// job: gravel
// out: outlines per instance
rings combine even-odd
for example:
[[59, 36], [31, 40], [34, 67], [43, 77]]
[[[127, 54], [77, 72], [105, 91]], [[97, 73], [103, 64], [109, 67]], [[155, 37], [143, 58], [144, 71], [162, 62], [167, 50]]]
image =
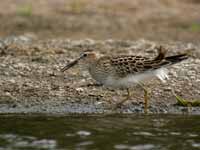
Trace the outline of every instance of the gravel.
[[[62, 74], [60, 70], [65, 64], [72, 60], [82, 52], [87, 49], [92, 49], [105, 55], [122, 54], [138, 54], [152, 57], [156, 55], [155, 46], [161, 44], [153, 41], [148, 41], [143, 39], [135, 41], [125, 41], [113, 40], [97, 41], [90, 39], [76, 40], [64, 39], [42, 40], [37, 40], [27, 36], [12, 36], [0, 40], [0, 113], [34, 113], [57, 114], [101, 114], [122, 113], [126, 114], [139, 113], [143, 113], [143, 94], [141, 90], [136, 88], [132, 90], [134, 94], [131, 99], [120, 108], [116, 110], [112, 110], [112, 106], [124, 96], [123, 91], [110, 89], [104, 87], [88, 86], [95, 83], [88, 73], [83, 68], [81, 64]], [[172, 89], [179, 95], [187, 99], [192, 100], [200, 99], [200, 54], [199, 45], [195, 45], [190, 43], [174, 42], [161, 43], [164, 47], [168, 49], [168, 55], [190, 51], [191, 57], [187, 60], [168, 68], [170, 78], [166, 83], [162, 83], [158, 80], [152, 80], [147, 83], [147, 87], [151, 90], [149, 113], [176, 113], [180, 114], [185, 113], [200, 114], [200, 107], [194, 107], [190, 109], [176, 105], [176, 98], [172, 93]]]

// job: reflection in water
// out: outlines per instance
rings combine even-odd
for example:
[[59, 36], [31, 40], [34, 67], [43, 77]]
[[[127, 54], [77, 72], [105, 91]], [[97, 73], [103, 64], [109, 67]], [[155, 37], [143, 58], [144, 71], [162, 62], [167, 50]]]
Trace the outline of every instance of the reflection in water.
[[105, 117], [95, 116], [90, 117], [86, 116], [73, 117], [65, 116], [60, 117], [38, 116], [0, 116], [0, 150], [28, 150], [40, 150], [38, 149], [46, 150], [50, 150], [57, 149], [55, 150], [72, 149], [94, 149], [98, 150], [105, 149], [112, 150], [110, 149], [125, 150], [152, 150], [159, 149], [157, 150], [176, 149], [200, 149], [200, 116], [181, 116], [159, 115], [155, 116], [141, 115], [136, 116], [109, 116]]
[[[28, 148], [45, 149], [52, 149], [56, 148], [56, 141], [54, 140], [40, 139], [39, 141], [37, 138], [30, 136], [24, 136], [13, 134], [1, 134], [0, 137], [2, 148], [4, 147], [4, 149], [10, 149], [14, 148], [12, 149], [21, 148]], [[3, 142], [5, 143], [2, 143]]]

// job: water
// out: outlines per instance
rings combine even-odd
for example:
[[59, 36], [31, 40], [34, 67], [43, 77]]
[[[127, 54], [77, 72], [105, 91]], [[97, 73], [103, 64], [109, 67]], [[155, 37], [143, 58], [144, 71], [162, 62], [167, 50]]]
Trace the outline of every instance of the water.
[[105, 117], [95, 116], [76, 116], [72, 117], [66, 116], [13, 116], [0, 116], [0, 150], [60, 150], [69, 149], [84, 150], [88, 149], [97, 150], [110, 150], [114, 149], [119, 150], [176, 150], [185, 150], [200, 149], [200, 116], [178, 115], [158, 115], [154, 116], [148, 115], [136, 115], [132, 116], [109, 116]]

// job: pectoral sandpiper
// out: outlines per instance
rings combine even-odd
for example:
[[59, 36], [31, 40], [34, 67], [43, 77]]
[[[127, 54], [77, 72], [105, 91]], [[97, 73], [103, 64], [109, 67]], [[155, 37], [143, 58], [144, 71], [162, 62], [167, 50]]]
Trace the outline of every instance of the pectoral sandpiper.
[[161, 47], [157, 48], [158, 53], [157, 57], [153, 58], [143, 57], [145, 56], [131, 55], [108, 56], [103, 56], [99, 57], [94, 51], [89, 50], [82, 53], [80, 57], [71, 62], [61, 69], [63, 72], [76, 64], [81, 60], [84, 60], [88, 67], [89, 72], [93, 79], [94, 79], [99, 83], [105, 86], [114, 88], [114, 89], [118, 88], [127, 90], [127, 97], [123, 100], [119, 102], [117, 106], [121, 105], [126, 101], [130, 99], [130, 88], [135, 87], [133, 86], [139, 85], [144, 91], [144, 111], [147, 112], [148, 102], [148, 92], [143, 83], [145, 81], [150, 79], [154, 77], [158, 77], [161, 81], [165, 81], [168, 77], [167, 73], [167, 69], [166, 67], [177, 63], [188, 58], [187, 54], [181, 54], [170, 56], [165, 56], [166, 52], [165, 48]]

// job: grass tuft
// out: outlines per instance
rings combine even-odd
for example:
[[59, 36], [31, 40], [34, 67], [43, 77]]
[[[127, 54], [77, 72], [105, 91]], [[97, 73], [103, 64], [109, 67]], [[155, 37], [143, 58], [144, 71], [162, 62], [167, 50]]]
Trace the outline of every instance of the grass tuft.
[[32, 16], [32, 6], [30, 5], [24, 5], [19, 7], [18, 6], [16, 13], [18, 13], [16, 14], [20, 16], [24, 16], [28, 17]]
[[176, 105], [187, 107], [191, 107], [189, 106], [195, 107], [199, 107], [200, 105], [200, 100], [192, 100], [192, 101], [184, 99], [183, 98], [179, 96], [174, 93], [173, 93], [176, 98], [177, 102]]
[[190, 26], [190, 30], [194, 32], [200, 32], [200, 23], [194, 23]]

